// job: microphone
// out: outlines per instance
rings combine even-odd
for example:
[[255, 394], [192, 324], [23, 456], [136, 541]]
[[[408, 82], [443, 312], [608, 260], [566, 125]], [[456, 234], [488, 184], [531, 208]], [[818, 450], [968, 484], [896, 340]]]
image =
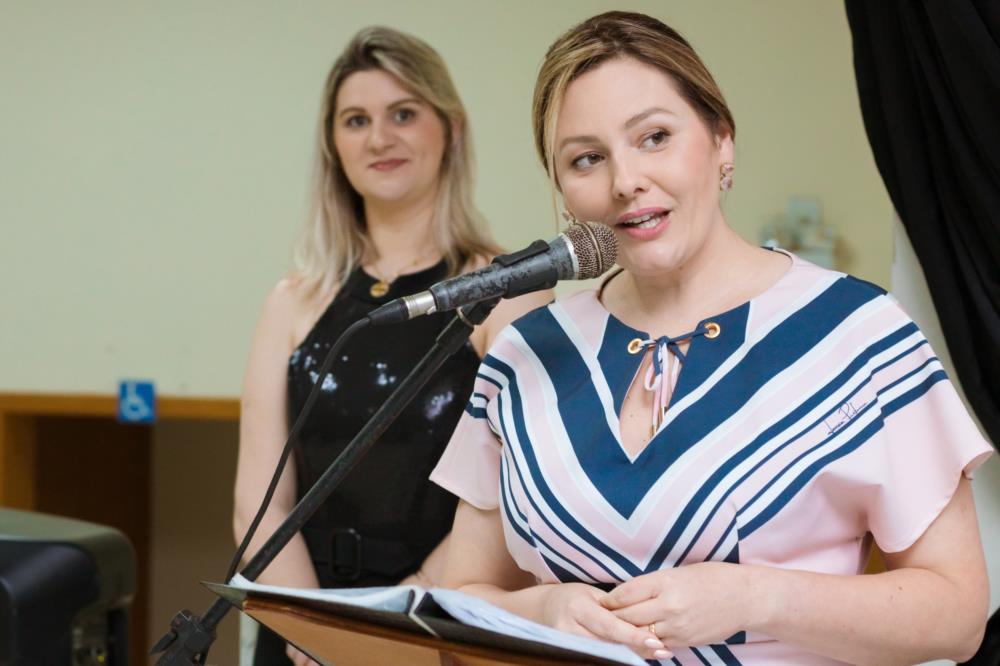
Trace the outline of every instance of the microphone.
[[493, 298], [510, 298], [524, 294], [554, 287], [557, 281], [567, 279], [590, 279], [600, 276], [615, 263], [617, 256], [617, 241], [611, 229], [604, 224], [575, 222], [550, 242], [538, 240], [519, 252], [496, 257], [489, 266], [436, 283], [427, 290], [411, 295], [398, 298], [374, 310], [368, 315], [374, 325], [404, 321], [427, 314], [446, 311]]

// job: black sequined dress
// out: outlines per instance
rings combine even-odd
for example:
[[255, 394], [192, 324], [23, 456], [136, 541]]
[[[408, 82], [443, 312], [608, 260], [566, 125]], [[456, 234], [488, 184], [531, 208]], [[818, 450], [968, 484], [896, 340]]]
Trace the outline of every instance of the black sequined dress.
[[[321, 587], [353, 587], [391, 585], [417, 570], [425, 558], [450, 530], [458, 498], [427, 480], [469, 399], [480, 360], [469, 343], [447, 360], [405, 410], [302, 530]], [[302, 497], [419, 361], [454, 315], [440, 312], [395, 325], [365, 328], [350, 341], [325, 377], [316, 374], [330, 347], [347, 327], [378, 306], [397, 297], [419, 292], [448, 276], [444, 261], [428, 269], [397, 278], [383, 297], [375, 298], [369, 291], [376, 280], [360, 269], [354, 271], [310, 332], [290, 356], [288, 368], [288, 423], [293, 423], [315, 382], [320, 382], [323, 390], [294, 445], [298, 498]], [[263, 651], [282, 656], [285, 646], [261, 629], [255, 665], [291, 663], [264, 658]]]

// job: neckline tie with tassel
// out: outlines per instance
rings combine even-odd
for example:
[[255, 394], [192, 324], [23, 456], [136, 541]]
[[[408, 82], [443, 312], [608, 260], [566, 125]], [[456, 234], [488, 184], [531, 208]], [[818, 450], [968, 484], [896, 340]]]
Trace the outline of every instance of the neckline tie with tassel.
[[[628, 348], [631, 353], [638, 353], [648, 348], [653, 348], [652, 362], [646, 372], [643, 383], [645, 389], [654, 393], [651, 422], [650, 437], [654, 436], [662, 424], [666, 410], [670, 403], [674, 386], [682, 364], [686, 361], [686, 357], [679, 344], [700, 335], [710, 338], [716, 337], [721, 329], [715, 322], [707, 322], [690, 332], [673, 337], [663, 336], [644, 340], [637, 338], [630, 343]], [[676, 357], [677, 363], [673, 363]]]

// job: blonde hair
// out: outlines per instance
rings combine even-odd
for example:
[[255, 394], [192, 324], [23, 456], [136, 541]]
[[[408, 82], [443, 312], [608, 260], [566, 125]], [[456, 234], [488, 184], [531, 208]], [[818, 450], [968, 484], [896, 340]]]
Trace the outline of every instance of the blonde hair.
[[717, 136], [726, 134], [735, 139], [735, 122], [717, 83], [689, 43], [677, 32], [657, 19], [638, 13], [611, 11], [588, 19], [572, 28], [557, 39], [547, 51], [536, 82], [532, 108], [533, 131], [538, 154], [551, 180], [557, 185], [554, 166], [554, 155], [556, 123], [567, 88], [579, 76], [607, 61], [619, 58], [631, 58], [662, 70], [677, 84], [679, 94], [692, 106], [711, 131]]
[[325, 293], [363, 262], [378, 256], [367, 232], [362, 198], [350, 184], [338, 160], [333, 138], [334, 118], [337, 93], [347, 77], [359, 71], [382, 70], [394, 75], [401, 83], [433, 108], [444, 127], [446, 146], [441, 165], [433, 225], [435, 240], [447, 263], [450, 275], [458, 274], [473, 258], [498, 254], [499, 250], [486, 228], [482, 217], [472, 202], [473, 178], [473, 160], [467, 115], [443, 60], [428, 44], [412, 36], [386, 27], [373, 26], [359, 31], [334, 63], [326, 79], [318, 130], [318, 142], [308, 218], [298, 238], [294, 258], [298, 275], [303, 281], [308, 294]]

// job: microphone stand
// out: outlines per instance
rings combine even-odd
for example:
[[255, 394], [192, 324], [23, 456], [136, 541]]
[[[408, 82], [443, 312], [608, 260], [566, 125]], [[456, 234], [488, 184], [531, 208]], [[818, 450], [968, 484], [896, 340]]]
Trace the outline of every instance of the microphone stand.
[[[458, 309], [455, 317], [436, 339], [433, 346], [387, 400], [292, 510], [275, 532], [239, 573], [253, 582], [354, 468], [447, 358], [459, 350], [469, 338], [475, 326], [483, 322], [500, 299], [495, 298]], [[151, 648], [151, 654], [163, 653], [156, 666], [193, 666], [205, 664], [209, 649], [216, 637], [216, 627], [232, 606], [219, 597], [201, 617], [186, 610], [179, 611], [172, 620], [169, 631]]]

